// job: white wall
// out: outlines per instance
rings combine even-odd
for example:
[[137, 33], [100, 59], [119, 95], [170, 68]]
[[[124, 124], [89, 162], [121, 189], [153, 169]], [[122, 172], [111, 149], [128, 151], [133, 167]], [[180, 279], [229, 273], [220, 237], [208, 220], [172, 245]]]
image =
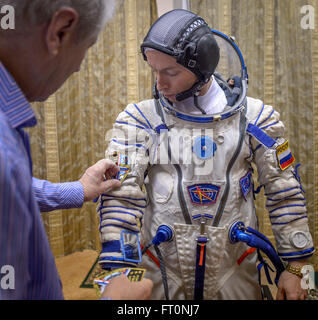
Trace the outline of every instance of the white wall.
[[157, 0], [158, 16], [160, 16], [166, 12], [175, 9], [180, 8], [185, 9], [189, 9], [189, 0]]
[[171, 10], [174, 9], [174, 5], [173, 0], [157, 0], [158, 17], [159, 16], [160, 16], [166, 12]]

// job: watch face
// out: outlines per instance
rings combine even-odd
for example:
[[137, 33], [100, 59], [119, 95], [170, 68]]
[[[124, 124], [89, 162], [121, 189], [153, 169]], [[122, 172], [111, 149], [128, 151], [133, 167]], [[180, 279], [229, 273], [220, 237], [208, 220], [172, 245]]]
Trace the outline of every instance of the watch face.
[[291, 234], [290, 239], [293, 245], [297, 248], [301, 249], [305, 247], [306, 247], [308, 241], [307, 237], [305, 233], [301, 231], [296, 231]]

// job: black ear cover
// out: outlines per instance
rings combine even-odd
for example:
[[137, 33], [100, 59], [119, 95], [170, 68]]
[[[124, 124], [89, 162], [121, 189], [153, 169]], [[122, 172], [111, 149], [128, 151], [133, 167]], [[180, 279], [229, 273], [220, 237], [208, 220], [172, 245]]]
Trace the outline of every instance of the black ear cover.
[[197, 55], [198, 59], [197, 64], [198, 62], [198, 68], [202, 74], [206, 77], [211, 77], [215, 70], [218, 64], [220, 56], [220, 50], [218, 45], [213, 35], [214, 34], [204, 34], [199, 40], [197, 44]]
[[188, 38], [184, 40], [184, 42], [182, 50], [177, 58], [177, 62], [181, 64], [192, 72], [197, 75], [197, 76], [200, 81], [207, 82], [214, 73], [219, 61], [220, 55], [220, 50], [216, 40], [213, 34], [210, 29], [206, 26], [202, 26], [190, 34]]
[[197, 69], [198, 64], [197, 61], [197, 57], [196, 50], [197, 52], [197, 47], [195, 43], [186, 41], [183, 50], [178, 54], [177, 59], [176, 57], [178, 63], [182, 65], [197, 75], [200, 80], [201, 76]]

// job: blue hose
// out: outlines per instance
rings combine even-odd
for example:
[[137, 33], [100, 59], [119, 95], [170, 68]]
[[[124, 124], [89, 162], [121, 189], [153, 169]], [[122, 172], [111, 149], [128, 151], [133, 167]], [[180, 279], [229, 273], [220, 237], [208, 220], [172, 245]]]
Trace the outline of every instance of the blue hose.
[[166, 225], [160, 225], [157, 230], [156, 234], [152, 241], [147, 244], [142, 251], [142, 255], [152, 246], [154, 246], [159, 262], [160, 269], [162, 277], [162, 279], [166, 300], [170, 300], [169, 295], [169, 291], [167, 277], [165, 265], [161, 252], [159, 248], [159, 245], [164, 242], [168, 242], [172, 240], [174, 236], [174, 232], [172, 228], [170, 226]]
[[231, 227], [229, 233], [229, 238], [232, 244], [240, 241], [244, 242], [251, 247], [256, 248], [264, 252], [268, 257], [273, 264], [276, 270], [276, 274], [275, 283], [277, 284], [281, 274], [285, 269], [284, 265], [278, 255], [274, 247], [268, 239], [263, 235], [257, 231], [249, 227], [246, 229], [243, 222], [235, 222]]

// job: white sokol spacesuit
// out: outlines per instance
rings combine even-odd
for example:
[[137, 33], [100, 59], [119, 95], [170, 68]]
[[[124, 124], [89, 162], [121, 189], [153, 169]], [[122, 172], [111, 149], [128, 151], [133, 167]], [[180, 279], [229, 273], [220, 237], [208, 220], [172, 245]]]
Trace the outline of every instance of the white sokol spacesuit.
[[[284, 136], [284, 125], [279, 119], [279, 113], [259, 100], [239, 96], [237, 105], [227, 106], [227, 97], [214, 76], [207, 94], [196, 98], [196, 105], [190, 105], [194, 98], [188, 97], [181, 102], [172, 104], [159, 93], [158, 98], [129, 105], [117, 118], [106, 156], [116, 161], [121, 168], [122, 186], [118, 189], [101, 196], [99, 208], [102, 249], [99, 262], [105, 268], [116, 268], [136, 265], [141, 261], [123, 250], [125, 239], [133, 234], [139, 234], [143, 247], [152, 242], [160, 225], [168, 225], [173, 231], [173, 238], [168, 242], [160, 243], [161, 256], [159, 261], [165, 265], [165, 277], [171, 299], [195, 299], [197, 287], [201, 287], [203, 299], [261, 299], [257, 268], [257, 252], [252, 252], [244, 242], [231, 243], [228, 236], [230, 228], [237, 220], [257, 230], [257, 219], [255, 211], [252, 172], [252, 162], [257, 168], [259, 185], [264, 187], [267, 198], [266, 206], [269, 212], [278, 253], [282, 260], [303, 259], [314, 253], [312, 238], [309, 232], [305, 201], [297, 172], [291, 167], [294, 160]], [[153, 280], [154, 284], [152, 299], [165, 299], [165, 292], [155, 250], [151, 247], [143, 257], [140, 265], [147, 270], [147, 277]], [[188, 11], [175, 10], [183, 19], [189, 15], [192, 25], [194, 20]], [[152, 47], [148, 42], [144, 47]]]

